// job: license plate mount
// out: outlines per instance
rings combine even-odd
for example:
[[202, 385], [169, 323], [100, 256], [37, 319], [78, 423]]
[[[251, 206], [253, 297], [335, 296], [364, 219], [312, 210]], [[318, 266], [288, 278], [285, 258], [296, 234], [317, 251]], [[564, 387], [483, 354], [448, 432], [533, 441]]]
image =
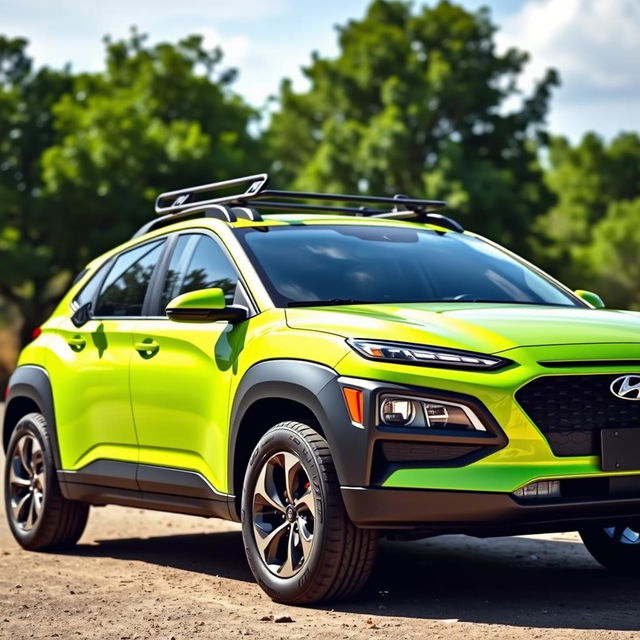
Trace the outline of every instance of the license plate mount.
[[625, 428], [617, 429], [603, 429], [601, 432], [601, 467], [603, 471], [627, 471], [640, 470], [640, 428]]

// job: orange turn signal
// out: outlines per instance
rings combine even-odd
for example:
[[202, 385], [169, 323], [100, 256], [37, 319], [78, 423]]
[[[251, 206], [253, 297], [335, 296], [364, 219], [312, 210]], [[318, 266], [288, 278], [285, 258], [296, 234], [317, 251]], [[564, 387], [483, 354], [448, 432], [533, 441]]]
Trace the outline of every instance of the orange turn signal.
[[364, 412], [363, 403], [363, 394], [362, 390], [347, 387], [343, 387], [343, 393], [350, 417], [352, 421], [358, 424], [363, 424], [363, 416]]

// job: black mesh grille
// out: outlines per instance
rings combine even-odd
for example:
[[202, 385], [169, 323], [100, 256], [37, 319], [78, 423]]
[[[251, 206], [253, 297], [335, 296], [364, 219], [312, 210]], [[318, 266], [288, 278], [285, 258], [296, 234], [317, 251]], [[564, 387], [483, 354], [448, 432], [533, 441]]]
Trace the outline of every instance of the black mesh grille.
[[636, 402], [620, 399], [613, 395], [610, 389], [611, 384], [620, 374], [595, 375], [545, 376], [535, 379], [516, 393], [516, 399], [531, 419], [545, 436], [554, 454], [560, 456], [600, 455], [600, 430], [604, 428], [622, 428], [640, 427], [640, 402]]
[[478, 450], [483, 447], [464, 445], [453, 445], [422, 443], [395, 441], [385, 441], [378, 443], [382, 454], [387, 462], [446, 462], [455, 460]]

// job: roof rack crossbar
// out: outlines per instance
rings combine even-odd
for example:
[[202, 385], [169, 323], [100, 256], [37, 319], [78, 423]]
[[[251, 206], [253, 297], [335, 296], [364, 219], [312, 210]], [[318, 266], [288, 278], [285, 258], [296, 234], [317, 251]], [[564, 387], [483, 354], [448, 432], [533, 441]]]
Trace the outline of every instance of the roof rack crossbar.
[[[261, 191], [268, 181], [267, 173], [262, 173], [223, 181], [206, 184], [163, 193], [158, 196], [155, 203], [155, 210], [158, 215], [183, 211], [187, 209], [209, 205], [233, 203], [240, 204], [242, 200], [248, 198]], [[193, 201], [191, 197], [196, 194], [209, 193], [224, 190], [237, 185], [248, 184], [244, 192], [197, 201]]]

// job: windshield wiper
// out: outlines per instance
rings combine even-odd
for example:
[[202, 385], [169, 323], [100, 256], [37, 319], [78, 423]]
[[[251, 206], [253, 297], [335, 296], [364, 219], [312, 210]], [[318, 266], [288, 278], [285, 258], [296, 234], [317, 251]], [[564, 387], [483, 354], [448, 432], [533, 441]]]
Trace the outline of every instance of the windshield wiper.
[[382, 304], [379, 302], [362, 300], [347, 298], [334, 298], [329, 300], [299, 301], [291, 301], [287, 303], [287, 307], [296, 307], [319, 306], [335, 306], [346, 305], [369, 304]]

